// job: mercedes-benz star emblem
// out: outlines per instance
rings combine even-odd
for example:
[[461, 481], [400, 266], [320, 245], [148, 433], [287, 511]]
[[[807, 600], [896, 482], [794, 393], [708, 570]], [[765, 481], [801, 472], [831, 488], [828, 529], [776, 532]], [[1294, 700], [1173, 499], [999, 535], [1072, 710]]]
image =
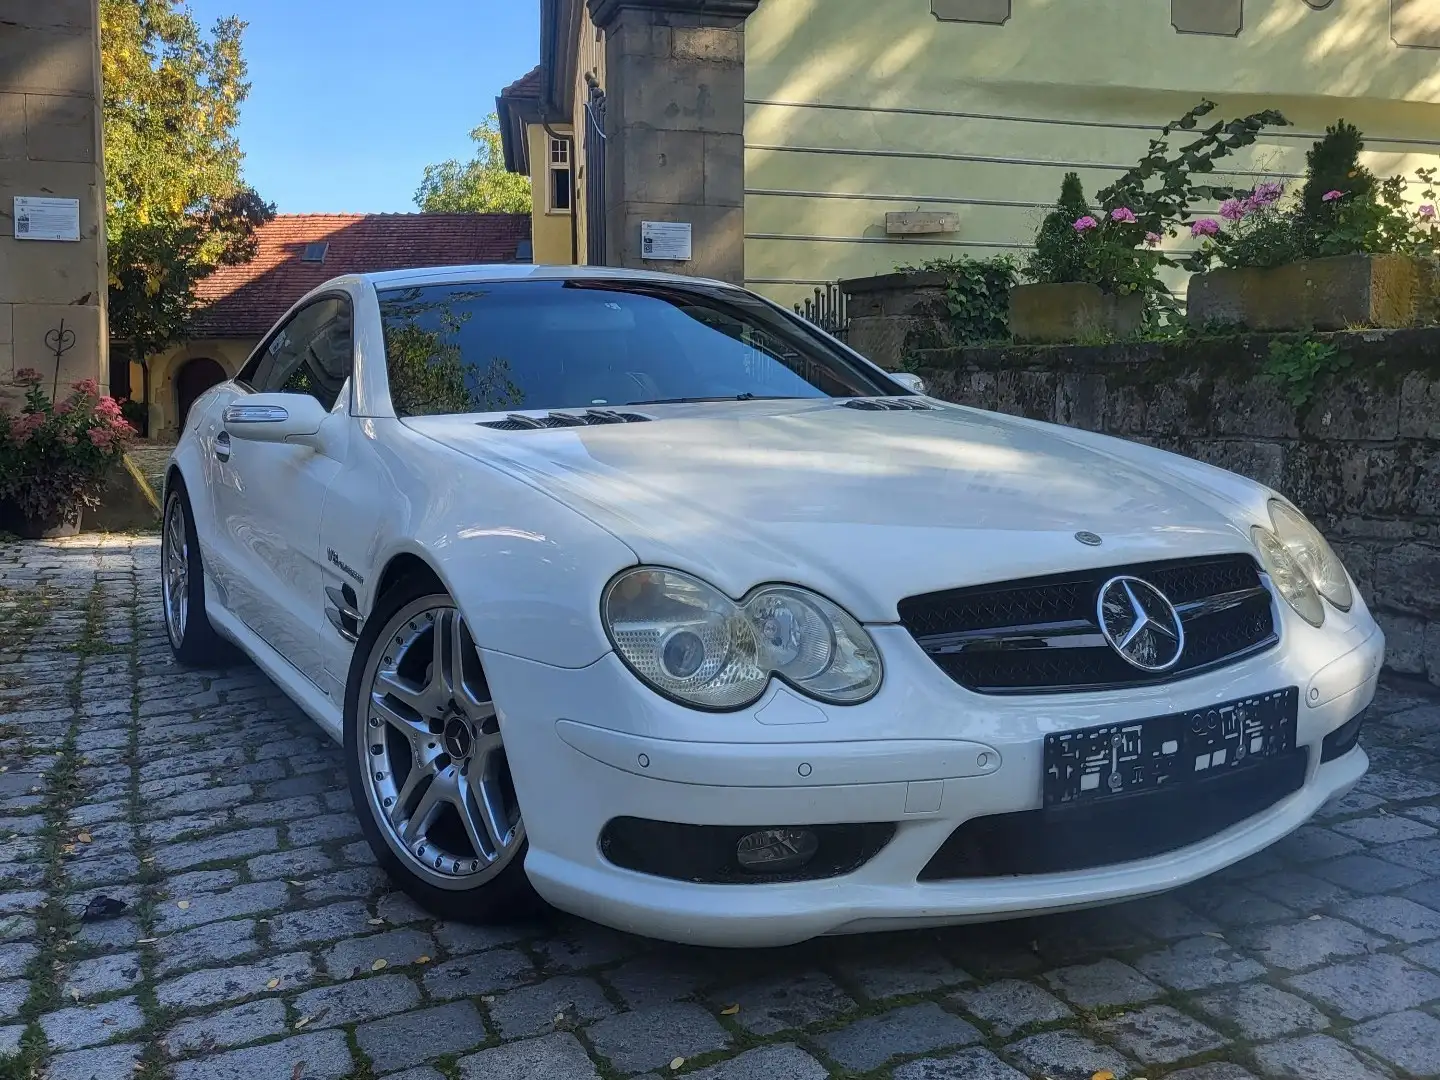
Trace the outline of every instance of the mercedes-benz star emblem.
[[1079, 542], [1088, 546], [1100, 546], [1103, 542], [1102, 538], [1097, 534], [1089, 531], [1079, 531], [1074, 534], [1074, 538]]
[[1106, 582], [1100, 589], [1097, 602], [1097, 616], [1104, 639], [1126, 662], [1143, 671], [1157, 673], [1169, 670], [1179, 662], [1184, 650], [1184, 633], [1180, 618], [1168, 598], [1150, 583], [1136, 577], [1118, 576]]

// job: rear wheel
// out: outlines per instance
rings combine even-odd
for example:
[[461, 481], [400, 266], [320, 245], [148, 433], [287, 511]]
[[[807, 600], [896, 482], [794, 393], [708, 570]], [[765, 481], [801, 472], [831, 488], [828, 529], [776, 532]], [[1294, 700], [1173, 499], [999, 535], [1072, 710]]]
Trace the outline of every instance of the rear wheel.
[[162, 526], [161, 555], [163, 614], [172, 652], [181, 663], [191, 666], [214, 666], [228, 659], [231, 653], [224, 640], [215, 632], [206, 612], [203, 565], [194, 520], [187, 493], [182, 483], [177, 480], [168, 485]]
[[352, 793], [367, 840], [387, 873], [414, 899], [444, 918], [480, 922], [500, 921], [516, 916], [536, 902], [524, 870], [525, 830], [507, 761], [497, 715], [470, 631], [454, 600], [428, 580], [409, 579], [380, 597], [361, 634], [347, 692], [345, 742]]

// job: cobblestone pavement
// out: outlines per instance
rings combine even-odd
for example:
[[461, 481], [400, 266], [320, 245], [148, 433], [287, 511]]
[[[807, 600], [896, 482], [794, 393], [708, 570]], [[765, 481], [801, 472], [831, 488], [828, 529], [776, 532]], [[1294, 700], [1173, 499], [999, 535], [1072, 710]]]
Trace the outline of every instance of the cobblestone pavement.
[[[588, 1080], [681, 1074], [712, 1080], [817, 1080], [824, 1077], [960, 1080], [1134, 1076], [1237, 1080], [1250, 1076], [1348, 1080], [1440, 1075], [1440, 701], [1394, 685], [1380, 692], [1367, 736], [1374, 768], [1358, 790], [1269, 852], [1164, 898], [1070, 916], [942, 932], [835, 939], [780, 951], [718, 952], [647, 943], [567, 918], [486, 930], [434, 922], [386, 884], [359, 836], [337, 751], [250, 665], [200, 674], [173, 665], [158, 617], [158, 549], [152, 538], [80, 538], [68, 543], [0, 546], [0, 1048], [17, 1054], [0, 1077], [47, 1075], [53, 1080], [324, 1080], [400, 1076], [408, 1080]], [[87, 920], [102, 896], [127, 905], [117, 918]]]

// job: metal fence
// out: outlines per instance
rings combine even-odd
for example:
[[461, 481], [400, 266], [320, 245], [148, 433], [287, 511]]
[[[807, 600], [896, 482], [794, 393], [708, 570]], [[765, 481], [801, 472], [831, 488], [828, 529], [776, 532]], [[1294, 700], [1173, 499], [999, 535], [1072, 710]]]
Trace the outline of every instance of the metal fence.
[[848, 333], [849, 321], [846, 297], [837, 284], [831, 283], [823, 287], [815, 287], [813, 297], [807, 298], [794, 306], [795, 312], [818, 327], [843, 340]]
[[606, 143], [605, 126], [606, 98], [605, 91], [590, 81], [588, 98], [586, 102], [585, 177], [586, 192], [585, 211], [587, 262], [591, 265], [602, 266], [607, 264], [606, 234], [605, 169]]

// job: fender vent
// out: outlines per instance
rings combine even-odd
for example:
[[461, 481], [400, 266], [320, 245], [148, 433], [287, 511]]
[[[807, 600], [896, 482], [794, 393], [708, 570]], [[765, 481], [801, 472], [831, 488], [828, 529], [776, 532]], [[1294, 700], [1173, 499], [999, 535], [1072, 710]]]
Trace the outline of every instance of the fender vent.
[[934, 411], [937, 407], [918, 397], [886, 397], [884, 398], [853, 398], [845, 399], [840, 402], [841, 407], [862, 411]]
[[480, 426], [509, 431], [647, 422], [650, 417], [637, 413], [592, 409], [581, 413], [553, 412], [540, 416], [512, 413], [502, 420], [478, 422]]

